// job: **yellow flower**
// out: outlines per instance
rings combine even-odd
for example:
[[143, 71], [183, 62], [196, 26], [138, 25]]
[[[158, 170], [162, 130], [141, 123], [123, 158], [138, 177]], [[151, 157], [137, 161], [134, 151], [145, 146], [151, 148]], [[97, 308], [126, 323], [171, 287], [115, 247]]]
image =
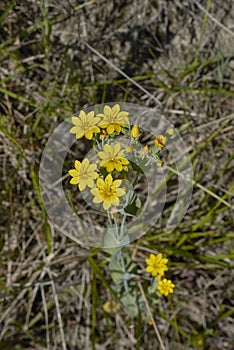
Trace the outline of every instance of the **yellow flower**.
[[121, 185], [122, 180], [115, 180], [113, 181], [112, 175], [108, 174], [104, 181], [103, 179], [99, 178], [98, 177], [96, 184], [97, 184], [97, 188], [91, 189], [91, 192], [94, 196], [93, 202], [96, 203], [102, 203], [103, 201], [103, 206], [104, 210], [108, 210], [109, 209], [111, 205], [118, 206], [119, 204], [119, 197], [124, 196], [126, 193], [124, 189], [118, 187]]
[[80, 163], [77, 159], [74, 164], [75, 168], [76, 169], [73, 169], [69, 170], [69, 174], [73, 177], [70, 181], [70, 183], [75, 185], [78, 184], [79, 190], [82, 191], [86, 188], [86, 186], [90, 187], [90, 188], [94, 187], [94, 181], [98, 176], [98, 174], [94, 171], [98, 168], [96, 164], [89, 164], [89, 160], [86, 158], [81, 162]]
[[114, 170], [115, 169], [120, 172], [123, 170], [123, 165], [128, 165], [129, 161], [125, 158], [124, 157], [124, 151], [120, 149], [120, 145], [118, 142], [116, 145], [112, 146], [108, 145], [110, 144], [105, 144], [104, 147], [104, 151], [98, 152], [98, 155], [100, 159], [101, 159], [100, 164], [101, 167], [105, 167], [108, 172], [110, 172]]
[[138, 126], [139, 125], [134, 125], [131, 130], [131, 136], [135, 139], [139, 136], [140, 132], [140, 130]]
[[159, 280], [157, 288], [159, 290], [160, 294], [167, 296], [171, 293], [172, 293], [174, 292], [174, 288], [175, 286], [172, 282], [171, 280], [168, 280], [165, 278], [161, 280]]
[[150, 258], [146, 259], [145, 260], [145, 261], [148, 266], [146, 268], [146, 272], [150, 272], [153, 276], [159, 275], [157, 276], [163, 276], [165, 271], [169, 269], [168, 268], [166, 265], [168, 263], [168, 259], [162, 257], [162, 255], [161, 253], [157, 255], [151, 254], [150, 253]]
[[155, 139], [154, 141], [155, 145], [159, 148], [164, 148], [167, 141], [167, 140], [166, 136], [162, 135], [158, 135]]
[[87, 115], [82, 109], [78, 117], [72, 117], [72, 123], [76, 126], [74, 126], [70, 129], [70, 133], [72, 134], [76, 134], [76, 138], [79, 139], [83, 137], [84, 135], [87, 139], [91, 140], [93, 137], [93, 133], [99, 133], [100, 129], [97, 125], [100, 120], [100, 118], [96, 117], [94, 117], [94, 112], [89, 112]]
[[118, 103], [112, 107], [106, 106], [104, 108], [104, 113], [98, 114], [97, 113], [97, 117], [101, 117], [103, 119], [99, 122], [98, 126], [105, 129], [109, 135], [113, 133], [115, 131], [119, 133], [122, 129], [124, 127], [129, 123], [128, 115], [129, 113], [124, 111], [120, 111], [120, 107]]

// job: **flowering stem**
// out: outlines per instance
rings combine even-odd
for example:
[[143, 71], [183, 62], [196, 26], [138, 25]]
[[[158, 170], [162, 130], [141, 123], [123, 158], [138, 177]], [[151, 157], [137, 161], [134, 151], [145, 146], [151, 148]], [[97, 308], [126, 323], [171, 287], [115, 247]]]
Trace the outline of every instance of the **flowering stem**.
[[155, 322], [149, 305], [144, 291], [142, 286], [140, 280], [138, 280], [138, 285], [140, 290], [148, 312], [151, 319], [152, 323], [153, 326], [157, 337], [160, 344], [162, 350], [166, 350], [161, 337], [159, 331]]
[[119, 236], [120, 240], [124, 238], [124, 226], [126, 218], [126, 215], [124, 214], [121, 224], [120, 231], [120, 238]]
[[110, 212], [111, 211], [107, 210], [107, 214], [109, 223], [112, 227], [112, 221], [111, 217]]
[[[123, 274], [127, 273], [126, 272], [125, 263], [123, 258], [122, 249], [120, 249], [120, 255], [122, 267]], [[126, 292], [128, 292], [128, 285], [126, 280], [124, 278], [123, 283], [124, 281], [124, 287]]]
[[175, 324], [176, 335], [178, 343], [180, 343], [180, 338], [178, 330], [179, 328], [177, 322], [176, 316], [173, 303], [171, 296], [169, 295], [168, 297], [169, 301], [173, 316]]

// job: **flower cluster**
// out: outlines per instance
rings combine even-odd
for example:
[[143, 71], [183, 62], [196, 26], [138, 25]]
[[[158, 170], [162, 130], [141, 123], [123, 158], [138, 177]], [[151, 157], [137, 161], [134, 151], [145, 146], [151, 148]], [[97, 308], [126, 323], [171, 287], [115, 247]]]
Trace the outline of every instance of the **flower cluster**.
[[[153, 146], [149, 148], [148, 145], [142, 147], [139, 141], [141, 134], [140, 129], [138, 125], [131, 125], [128, 112], [120, 110], [120, 104], [116, 104], [112, 107], [105, 105], [101, 114], [93, 111], [86, 113], [82, 109], [78, 116], [73, 116], [71, 119], [73, 125], [70, 130], [70, 133], [75, 135], [77, 139], [85, 138], [93, 142], [93, 147], [96, 152], [97, 158], [92, 163], [87, 157], [80, 161], [75, 159], [74, 165], [74, 169], [69, 170], [69, 174], [72, 178], [69, 182], [74, 185], [78, 185], [79, 190], [83, 191], [88, 187], [93, 197], [93, 202], [97, 204], [102, 203], [104, 210], [112, 210], [111, 206], [116, 207], [120, 205], [120, 197], [125, 196], [126, 190], [123, 185], [124, 179], [128, 180], [127, 175], [131, 170], [138, 172], [140, 168], [133, 165], [132, 159], [145, 165], [156, 166], [154, 165], [162, 166], [162, 162], [159, 158], [158, 154], [165, 145], [167, 141], [167, 137], [163, 135], [159, 135], [155, 138]], [[129, 142], [125, 149], [120, 147], [122, 146], [114, 141], [115, 137], [122, 133], [128, 138]], [[173, 128], [168, 135], [172, 136]], [[152, 160], [149, 155], [153, 155], [154, 163]]]
[[119, 179], [119, 175], [128, 170], [129, 161], [125, 157], [124, 152], [119, 143], [113, 144], [112, 138], [126, 130], [130, 125], [128, 116], [129, 112], [120, 111], [120, 106], [117, 104], [112, 107], [105, 106], [102, 113], [96, 114], [92, 111], [86, 114], [82, 109], [78, 116], [71, 117], [73, 126], [70, 130], [70, 134], [75, 134], [77, 139], [85, 138], [95, 142], [98, 159], [94, 164], [90, 163], [88, 158], [85, 158], [81, 161], [75, 160], [74, 169], [69, 170], [69, 174], [72, 178], [69, 182], [74, 185], [78, 185], [79, 190], [83, 191], [88, 187], [93, 197], [93, 203], [102, 203], [104, 210], [109, 210], [111, 206], [118, 206], [120, 202], [119, 198], [126, 194], [125, 189], [121, 187], [123, 179]]
[[172, 281], [165, 278], [161, 279], [164, 275], [165, 271], [169, 270], [168, 269], [167, 265], [168, 261], [168, 259], [164, 258], [163, 257], [161, 253], [157, 255], [152, 254], [151, 253], [149, 258], [145, 259], [146, 265], [147, 263], [146, 271], [151, 273], [153, 277], [157, 276], [158, 285], [157, 283], [157, 288], [160, 293], [161, 294], [167, 296], [171, 293], [173, 293], [175, 285], [172, 282]]

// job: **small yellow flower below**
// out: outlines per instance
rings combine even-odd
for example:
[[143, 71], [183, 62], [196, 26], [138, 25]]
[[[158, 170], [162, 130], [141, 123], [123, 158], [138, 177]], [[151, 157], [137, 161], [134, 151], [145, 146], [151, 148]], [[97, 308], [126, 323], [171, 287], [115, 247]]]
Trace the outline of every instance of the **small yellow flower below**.
[[113, 181], [112, 175], [110, 174], [109, 173], [103, 181], [101, 178], [98, 178], [96, 184], [97, 184], [97, 188], [95, 188], [91, 189], [91, 192], [94, 196], [93, 202], [96, 203], [102, 203], [103, 201], [103, 206], [104, 210], [108, 210], [109, 209], [111, 205], [118, 206], [119, 204], [119, 197], [124, 196], [126, 193], [124, 189], [120, 188], [119, 188], [122, 182], [122, 180], [115, 180]]
[[104, 147], [104, 151], [102, 151], [98, 152], [98, 155], [100, 159], [101, 159], [100, 164], [101, 167], [105, 167], [108, 172], [112, 172], [115, 169], [120, 172], [123, 170], [123, 166], [129, 164], [129, 162], [124, 156], [124, 151], [120, 149], [120, 145], [119, 143], [111, 147], [109, 144], [105, 144]]
[[112, 107], [106, 106], [105, 105], [103, 113], [97, 114], [97, 117], [101, 117], [102, 118], [98, 125], [100, 127], [106, 129], [108, 135], [112, 134], [115, 131], [119, 133], [121, 132], [123, 127], [127, 126], [129, 123], [128, 112], [122, 111], [120, 111], [120, 107], [118, 103]]
[[89, 160], [86, 158], [81, 162], [80, 163], [77, 159], [74, 164], [75, 168], [76, 169], [73, 169], [69, 170], [69, 174], [73, 177], [70, 181], [70, 183], [75, 185], [78, 184], [79, 190], [83, 191], [87, 186], [91, 188], [94, 187], [94, 181], [98, 176], [98, 174], [94, 171], [98, 168], [96, 164], [89, 164]]
[[174, 288], [175, 286], [172, 282], [171, 280], [168, 280], [165, 278], [161, 280], [159, 280], [157, 288], [159, 290], [160, 294], [167, 296], [171, 293], [172, 293], [174, 292]]
[[146, 268], [146, 272], [150, 272], [153, 276], [159, 275], [157, 276], [163, 276], [165, 271], [169, 270], [167, 269], [169, 268], [165, 265], [168, 263], [168, 259], [162, 257], [162, 255], [161, 253], [157, 255], [151, 254], [150, 253], [150, 258], [146, 259], [145, 260], [145, 261], [148, 266]]
[[159, 148], [164, 148], [167, 141], [167, 137], [163, 135], [158, 135], [155, 139], [154, 141], [155, 145]]
[[94, 117], [94, 112], [89, 112], [87, 115], [82, 109], [78, 117], [72, 117], [72, 123], [76, 126], [74, 126], [70, 129], [70, 133], [72, 134], [76, 134], [76, 138], [79, 139], [83, 137], [84, 135], [87, 139], [91, 140], [93, 137], [93, 133], [99, 133], [100, 129], [97, 125], [97, 124], [100, 120], [100, 118], [96, 117]]
[[103, 306], [104, 311], [108, 313], [114, 313], [118, 311], [118, 305], [114, 302], [116, 301], [110, 300], [106, 302]]

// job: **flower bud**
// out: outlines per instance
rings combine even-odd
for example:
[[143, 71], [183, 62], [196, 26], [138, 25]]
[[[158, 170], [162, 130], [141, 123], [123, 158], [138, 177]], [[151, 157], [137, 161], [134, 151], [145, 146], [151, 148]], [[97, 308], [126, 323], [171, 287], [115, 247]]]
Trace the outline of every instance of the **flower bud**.
[[142, 149], [141, 151], [143, 155], [147, 155], [149, 151], [148, 145], [145, 145]]
[[155, 145], [159, 148], [164, 148], [167, 141], [167, 140], [166, 136], [162, 135], [158, 135], [155, 139], [154, 141]]
[[131, 130], [131, 136], [135, 139], [139, 136], [140, 132], [140, 130], [138, 126], [139, 125], [134, 125]]
[[172, 128], [168, 128], [166, 132], [169, 136], [173, 136], [174, 132], [174, 129]]
[[113, 206], [110, 210], [110, 214], [113, 218], [114, 217], [118, 215], [118, 210], [114, 207]]
[[125, 149], [126, 152], [128, 153], [132, 153], [133, 151], [133, 150], [132, 146], [128, 145], [127, 145]]

